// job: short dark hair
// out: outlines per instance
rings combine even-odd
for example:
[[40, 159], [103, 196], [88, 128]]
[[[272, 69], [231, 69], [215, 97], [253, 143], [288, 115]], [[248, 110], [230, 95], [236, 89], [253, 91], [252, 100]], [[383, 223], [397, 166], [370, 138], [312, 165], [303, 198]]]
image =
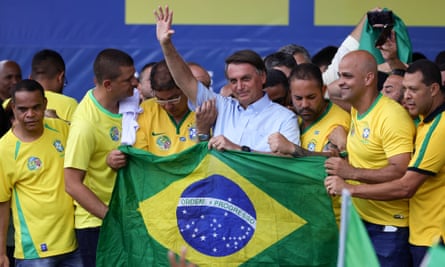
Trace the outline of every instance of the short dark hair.
[[399, 76], [404, 77], [404, 76], [406, 72], [406, 70], [402, 69], [392, 69], [390, 73], [388, 74], [391, 75], [395, 75]]
[[274, 53], [267, 55], [264, 60], [266, 68], [267, 69], [271, 69], [278, 66], [284, 66], [289, 68], [292, 69], [297, 65], [297, 63], [295, 59], [292, 55], [282, 52], [274, 52]]
[[417, 72], [421, 72], [423, 78], [421, 82], [428, 86], [432, 85], [434, 83], [438, 83], [441, 88], [442, 92], [444, 92], [444, 87], [443, 89], [441, 75], [439, 67], [433, 62], [427, 59], [422, 59], [415, 61], [409, 65], [406, 71], [406, 73], [408, 73], [412, 74]]
[[43, 98], [45, 98], [45, 94], [44, 89], [40, 83], [34, 80], [30, 79], [24, 79], [16, 84], [12, 89], [11, 94], [11, 102], [15, 104], [16, 97], [16, 93], [19, 92], [23, 91], [30, 92], [39, 91], [41, 94]]
[[322, 88], [324, 83], [323, 84], [322, 74], [320, 68], [316, 65], [312, 63], [304, 63], [297, 65], [292, 71], [289, 78], [289, 80], [290, 84], [294, 79], [303, 80], [312, 80], [316, 82], [320, 89]]
[[172, 76], [165, 60], [162, 60], [154, 65], [151, 70], [150, 79], [152, 90], [159, 91], [166, 91], [174, 89], [179, 88], [175, 82]]
[[93, 66], [95, 76], [98, 83], [100, 83], [107, 79], [113, 80], [117, 78], [121, 75], [120, 67], [125, 67], [134, 66], [134, 62], [131, 56], [125, 52], [117, 49], [108, 48], [101, 51], [97, 56], [94, 62], [94, 68]]
[[311, 58], [310, 54], [306, 48], [302, 46], [294, 44], [289, 44], [282, 47], [277, 51], [282, 52], [283, 52], [293, 56], [295, 54], [302, 54], [308, 62], [311, 62]]
[[227, 68], [229, 64], [237, 64], [246, 63], [251, 65], [254, 66], [258, 73], [262, 73], [266, 74], [266, 68], [264, 62], [259, 54], [255, 52], [252, 50], [239, 50], [234, 53], [227, 58], [226, 58], [225, 62], [226, 66], [225, 65], [226, 75], [227, 73]]
[[268, 69], [267, 72], [266, 82], [264, 86], [265, 87], [275, 86], [276, 85], [281, 84], [286, 88], [284, 89], [288, 90], [289, 86], [288, 78], [286, 76], [282, 71], [275, 69]]
[[56, 77], [60, 73], [65, 71], [65, 63], [61, 55], [57, 52], [53, 50], [47, 49], [43, 49], [35, 54], [33, 57], [31, 67], [32, 67], [31, 76], [34, 79], [38, 79], [39, 77], [50, 78], [50, 79]]
[[445, 64], [445, 50], [442, 50], [444, 51], [440, 51], [436, 56], [435, 59], [435, 63], [440, 66], [440, 65]]
[[338, 49], [338, 47], [334, 46], [326, 46], [317, 52], [312, 58], [312, 63], [313, 63], [318, 66], [329, 65], [331, 64], [332, 60], [336, 53]]
[[150, 62], [146, 64], [141, 68], [139, 75], [140, 75], [140, 73], [144, 72], [146, 69], [151, 67], [155, 65], [157, 62]]

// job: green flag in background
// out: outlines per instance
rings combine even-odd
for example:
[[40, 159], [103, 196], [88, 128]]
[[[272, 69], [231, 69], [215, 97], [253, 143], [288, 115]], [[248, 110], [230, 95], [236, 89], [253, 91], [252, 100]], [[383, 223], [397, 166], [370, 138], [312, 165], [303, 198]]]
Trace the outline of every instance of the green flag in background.
[[429, 248], [429, 249], [421, 265], [421, 267], [441, 267], [445, 266], [445, 248], [443, 244], [437, 244]]
[[187, 260], [201, 266], [336, 266], [338, 234], [330, 200], [323, 185], [325, 174], [323, 165], [325, 158], [313, 157], [294, 159], [253, 153], [208, 151], [206, 143], [201, 143], [181, 153], [167, 157], [159, 157], [127, 146], [120, 149], [128, 155], [127, 166], [119, 171], [109, 209], [101, 229], [96, 266], [168, 266], [167, 251], [171, 250], [178, 254], [183, 246], [187, 247]]
[[374, 249], [370, 240], [369, 236], [359, 215], [353, 205], [350, 194], [345, 188], [342, 193], [342, 207], [341, 220], [340, 241], [338, 259], [338, 267], [378, 267], [380, 266]]

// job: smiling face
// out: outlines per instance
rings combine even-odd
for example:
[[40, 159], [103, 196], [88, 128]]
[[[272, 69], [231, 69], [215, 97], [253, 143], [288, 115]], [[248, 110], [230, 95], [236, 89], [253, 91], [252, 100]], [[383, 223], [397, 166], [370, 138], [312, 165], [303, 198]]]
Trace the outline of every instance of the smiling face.
[[366, 89], [371, 87], [372, 90], [376, 89], [377, 66], [375, 60], [372, 55], [367, 52], [358, 50], [350, 53], [343, 57], [339, 65], [339, 70], [338, 74], [339, 76], [338, 85], [340, 89], [342, 100], [346, 101], [354, 106], [358, 105], [362, 100], [362, 96], [366, 93]]
[[264, 72], [259, 72], [253, 65], [246, 63], [240, 63], [238, 64], [232, 63], [227, 66], [226, 76], [228, 80], [231, 85], [233, 95], [239, 100], [239, 102], [244, 108], [260, 99], [263, 95], [263, 86], [266, 80], [266, 76]]

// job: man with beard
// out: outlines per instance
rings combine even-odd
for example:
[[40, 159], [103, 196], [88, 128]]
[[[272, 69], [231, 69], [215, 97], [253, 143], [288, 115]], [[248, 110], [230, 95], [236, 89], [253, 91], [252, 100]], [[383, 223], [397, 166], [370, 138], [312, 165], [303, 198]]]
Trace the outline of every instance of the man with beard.
[[[311, 63], [304, 63], [295, 67], [291, 73], [289, 80], [293, 106], [297, 113], [301, 118], [300, 126], [301, 136], [301, 147], [309, 151], [318, 152], [328, 152], [334, 149], [341, 151], [345, 151], [346, 139], [346, 134], [349, 130], [350, 116], [346, 111], [329, 101], [323, 98], [327, 87], [323, 84], [322, 75], [319, 67]], [[283, 154], [293, 154], [298, 151], [298, 147], [283, 136], [277, 132], [269, 137], [269, 143], [273, 152], [277, 152]], [[333, 206], [337, 221], [339, 223], [341, 206], [339, 197], [333, 197]]]

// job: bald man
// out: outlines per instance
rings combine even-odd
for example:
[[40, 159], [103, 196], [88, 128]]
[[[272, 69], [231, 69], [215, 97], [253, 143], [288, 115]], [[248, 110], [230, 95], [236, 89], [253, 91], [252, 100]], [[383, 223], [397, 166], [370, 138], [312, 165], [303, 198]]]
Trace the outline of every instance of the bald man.
[[1, 103], [5, 100], [11, 97], [11, 90], [18, 82], [22, 80], [22, 74], [20, 66], [14, 61], [10, 60], [3, 60], [1, 61], [0, 62], [0, 103]]
[[[349, 155], [347, 159], [334, 157], [327, 160], [325, 166], [329, 175], [335, 175], [347, 180], [353, 180], [353, 183], [379, 183], [396, 179], [403, 176], [410, 160], [413, 149], [413, 144], [415, 129], [412, 119], [402, 106], [383, 95], [377, 90], [377, 64], [373, 56], [365, 51], [359, 50], [348, 53], [341, 61], [339, 67], [339, 85], [342, 99], [351, 105], [351, 125], [347, 140], [347, 150]], [[354, 204], [364, 222], [378, 257], [381, 266], [410, 266], [409, 246], [408, 239], [409, 235], [408, 222], [408, 200], [379, 201], [357, 198], [353, 198]], [[341, 192], [334, 192], [328, 188], [329, 193], [338, 194]]]

